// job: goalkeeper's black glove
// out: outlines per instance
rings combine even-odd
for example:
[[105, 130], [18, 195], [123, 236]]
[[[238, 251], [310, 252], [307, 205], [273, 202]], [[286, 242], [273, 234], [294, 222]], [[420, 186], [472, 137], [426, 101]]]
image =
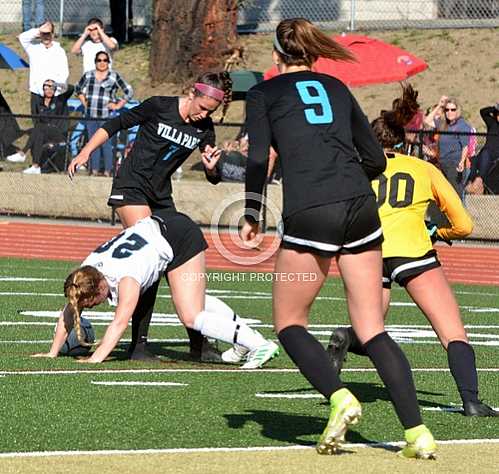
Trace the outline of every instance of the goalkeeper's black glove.
[[452, 246], [452, 242], [449, 240], [442, 237], [438, 235], [438, 228], [436, 224], [430, 221], [426, 221], [426, 227], [432, 243], [433, 244], [437, 241], [441, 241], [446, 243], [447, 245]]

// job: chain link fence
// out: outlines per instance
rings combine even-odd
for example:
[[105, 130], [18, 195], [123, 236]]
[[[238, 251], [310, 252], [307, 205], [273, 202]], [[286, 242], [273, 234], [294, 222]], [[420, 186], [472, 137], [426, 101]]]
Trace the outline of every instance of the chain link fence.
[[[76, 35], [81, 33], [90, 18], [95, 17], [101, 18], [105, 25], [111, 25], [110, 0], [44, 0], [44, 17], [55, 22], [60, 30], [62, 24], [62, 34]], [[132, 25], [135, 31], [150, 32], [152, 21], [152, 0], [123, 0], [127, 14], [127, 24]], [[0, 8], [0, 31], [19, 31], [22, 24], [22, 6], [23, 0], [2, 0]]]
[[[450, 28], [495, 27], [499, 26], [499, 0], [247, 0], [240, 10], [238, 24], [239, 31], [243, 33], [266, 32], [272, 31], [281, 19], [293, 17], [305, 17], [328, 29], [343, 30], [420, 28]], [[109, 0], [45, 0], [45, 16], [62, 25], [64, 34], [77, 34], [81, 32], [88, 19], [95, 16], [102, 18], [106, 25], [110, 25], [110, 13]], [[0, 31], [19, 31], [22, 23], [22, 0], [2, 0], [0, 11]], [[135, 30], [150, 32], [152, 21], [152, 0], [126, 0], [126, 4], [131, 6], [130, 22]]]

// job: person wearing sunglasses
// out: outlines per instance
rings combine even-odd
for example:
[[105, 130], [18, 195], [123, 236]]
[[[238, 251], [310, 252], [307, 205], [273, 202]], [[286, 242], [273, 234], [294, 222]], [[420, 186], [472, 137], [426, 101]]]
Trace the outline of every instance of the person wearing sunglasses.
[[84, 31], [71, 48], [71, 53], [76, 54], [81, 54], [83, 58], [83, 74], [91, 71], [95, 69], [95, 57], [98, 52], [106, 52], [109, 56], [109, 69], [112, 69], [112, 61], [111, 52], [118, 50], [118, 41], [113, 37], [108, 36], [105, 32], [103, 22], [98, 18], [93, 17], [89, 20]]
[[29, 133], [29, 138], [24, 148], [13, 156], [7, 157], [8, 161], [17, 162], [24, 162], [26, 158], [26, 154], [28, 150], [32, 153], [32, 165], [22, 172], [26, 174], [41, 174], [44, 160], [43, 157], [49, 143], [61, 143], [66, 141], [66, 136], [69, 124], [67, 119], [54, 117], [68, 116], [67, 100], [73, 94], [74, 88], [71, 84], [65, 90], [52, 79], [46, 79], [42, 85], [43, 95], [36, 94], [33, 103], [34, 107], [33, 114], [37, 117], [33, 119], [34, 127]]
[[[87, 117], [100, 120], [87, 121], [86, 125], [89, 139], [113, 113], [123, 107], [133, 96], [133, 90], [130, 84], [125, 81], [118, 72], [109, 70], [110, 58], [108, 52], [102, 51], [95, 54], [95, 70], [87, 72], [82, 76], [75, 89], [76, 93], [86, 110]], [[92, 175], [98, 175], [101, 167], [100, 162], [102, 157], [104, 164], [104, 176], [110, 176], [113, 168], [113, 146], [112, 141], [107, 141], [91, 154], [91, 171]], [[117, 93], [121, 89], [124, 97], [118, 98]]]
[[465, 177], [465, 172], [469, 164], [469, 148], [472, 129], [471, 125], [464, 120], [460, 104], [456, 98], [442, 96], [438, 105], [439, 110], [434, 109], [425, 119], [425, 123], [429, 126], [443, 133], [439, 133], [439, 165], [442, 172], [455, 189], [462, 198], [464, 194]]

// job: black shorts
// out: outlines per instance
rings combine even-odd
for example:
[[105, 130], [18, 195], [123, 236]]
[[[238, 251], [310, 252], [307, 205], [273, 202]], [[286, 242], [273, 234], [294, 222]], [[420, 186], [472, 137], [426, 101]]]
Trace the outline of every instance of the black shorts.
[[170, 209], [154, 211], [153, 217], [160, 222], [161, 232], [172, 248], [174, 256], [167, 268], [166, 273], [173, 270], [208, 248], [208, 245], [198, 225], [194, 222], [186, 215]]
[[431, 269], [440, 267], [441, 265], [438, 259], [437, 253], [435, 250], [431, 250], [423, 256], [417, 257], [391, 257], [383, 259], [383, 287], [390, 290], [392, 282], [397, 282], [400, 286], [405, 287], [409, 279], [419, 275]]
[[302, 252], [309, 252], [324, 257], [331, 257], [338, 253], [360, 253], [380, 245], [383, 240], [381, 225], [374, 195], [369, 194], [354, 198], [300, 211], [284, 219], [284, 226], [281, 247]]
[[143, 189], [134, 187], [118, 187], [113, 184], [110, 196], [107, 203], [110, 207], [119, 207], [127, 205], [148, 205], [152, 211], [164, 209], [173, 209], [175, 208], [172, 197], [170, 196], [161, 200], [154, 199], [147, 194]]

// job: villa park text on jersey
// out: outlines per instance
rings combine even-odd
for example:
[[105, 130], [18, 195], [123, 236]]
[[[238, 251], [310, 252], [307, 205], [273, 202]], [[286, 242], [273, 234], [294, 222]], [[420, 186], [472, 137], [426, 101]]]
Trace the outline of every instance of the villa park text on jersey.
[[200, 139], [192, 136], [173, 127], [169, 125], [159, 122], [158, 125], [157, 133], [164, 138], [189, 149], [195, 149], [199, 143]]

